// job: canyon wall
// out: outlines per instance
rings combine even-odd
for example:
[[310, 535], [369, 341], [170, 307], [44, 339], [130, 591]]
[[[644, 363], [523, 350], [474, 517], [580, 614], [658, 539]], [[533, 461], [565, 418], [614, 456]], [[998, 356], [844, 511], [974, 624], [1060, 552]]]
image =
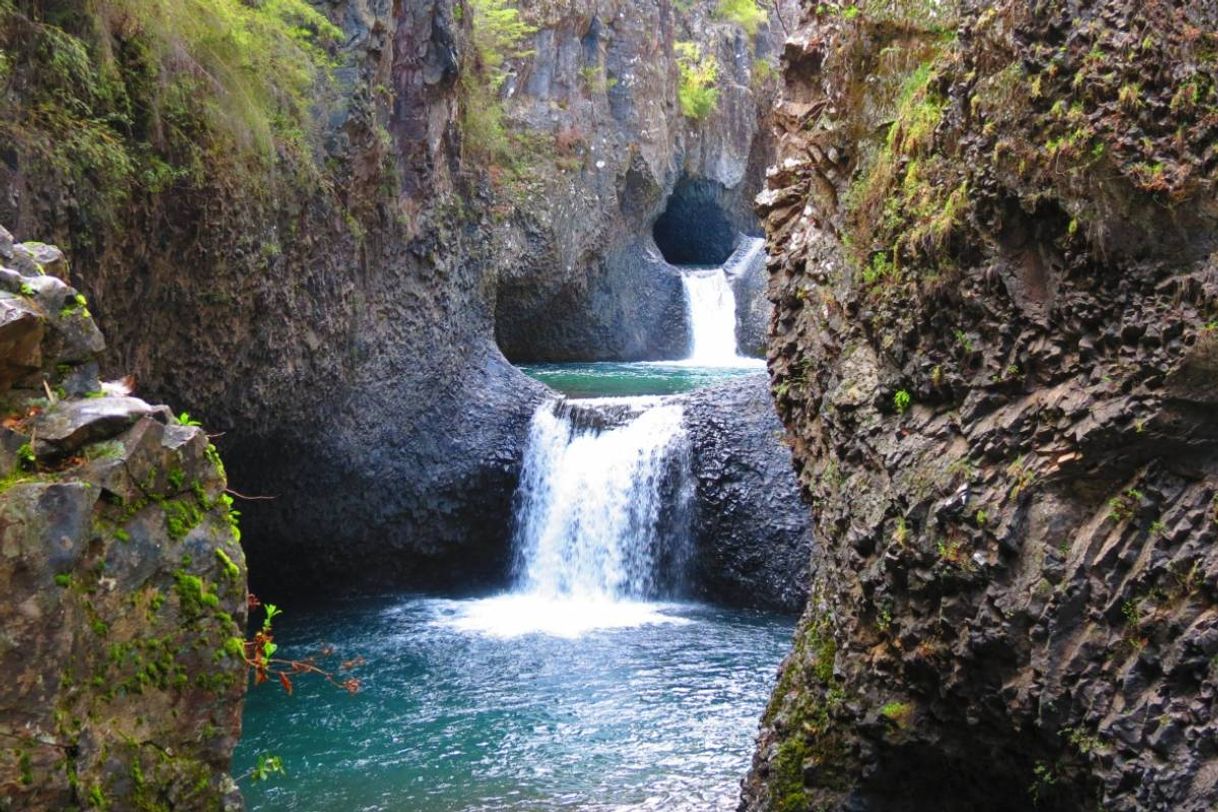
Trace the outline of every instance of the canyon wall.
[[1218, 266], [1215, 261], [1218, 106], [1214, 4], [1115, 1], [979, 3], [809, 3], [784, 52], [785, 85], [777, 116], [778, 157], [758, 204], [766, 217], [774, 314], [769, 355], [775, 397], [818, 521], [810, 600], [767, 710], [742, 810], [1213, 809], [1218, 802], [1214, 702], [1218, 686], [1218, 420], [1213, 387], [1218, 360]]

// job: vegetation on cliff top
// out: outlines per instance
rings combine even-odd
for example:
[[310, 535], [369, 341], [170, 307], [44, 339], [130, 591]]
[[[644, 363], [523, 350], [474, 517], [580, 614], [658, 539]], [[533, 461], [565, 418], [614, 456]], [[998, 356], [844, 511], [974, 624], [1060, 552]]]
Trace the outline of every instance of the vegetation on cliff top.
[[0, 0], [0, 80], [6, 87], [0, 136], [11, 145], [24, 172], [35, 175], [33, 186], [73, 189], [80, 223], [72, 232], [79, 241], [113, 219], [116, 206], [136, 192], [158, 193], [174, 187], [202, 185], [205, 178], [229, 175], [238, 180], [287, 162], [299, 171], [313, 170], [311, 104], [329, 61], [323, 49], [339, 32], [305, 0], [266, 0], [257, 4], [231, 0], [75, 0], [50, 7], [41, 3]]

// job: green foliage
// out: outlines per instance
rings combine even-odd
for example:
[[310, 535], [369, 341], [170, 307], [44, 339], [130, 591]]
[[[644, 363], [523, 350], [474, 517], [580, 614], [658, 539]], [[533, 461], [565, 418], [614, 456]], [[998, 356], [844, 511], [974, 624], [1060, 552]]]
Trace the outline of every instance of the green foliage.
[[280, 756], [264, 754], [258, 757], [256, 765], [250, 771], [248, 776], [251, 781], [256, 783], [268, 780], [272, 775], [284, 773], [282, 761]]
[[758, 6], [757, 0], [719, 0], [718, 13], [722, 18], [729, 20], [743, 28], [750, 37], [755, 36], [761, 24], [765, 23], [768, 19], [767, 12]]
[[537, 28], [525, 22], [511, 0], [470, 0], [471, 20], [471, 41], [475, 58], [475, 69], [463, 73], [462, 86], [464, 99], [463, 128], [466, 143], [475, 154], [495, 160], [508, 160], [510, 152], [510, 144], [503, 122], [503, 111], [498, 94], [507, 76], [506, 64], [509, 59], [522, 57], [530, 53], [524, 44]]
[[912, 396], [907, 390], [901, 389], [894, 394], [893, 401], [894, 407], [898, 414], [904, 414], [908, 409], [912, 401]]
[[5, 98], [0, 133], [36, 173], [31, 182], [71, 187], [82, 221], [74, 231], [85, 241], [90, 230], [115, 218], [115, 207], [137, 191], [156, 194], [182, 184], [200, 185], [207, 175], [264, 172], [289, 153], [310, 167], [313, 127], [310, 110], [330, 62], [323, 50], [340, 32], [305, 0], [96, 0], [57, 4], [54, 11], [27, 14], [12, 3], [0, 3], [0, 52], [7, 58], [9, 87], [19, 89]]
[[1057, 782], [1057, 777], [1055, 769], [1043, 761], [1039, 761], [1034, 765], [1033, 774], [1033, 781], [1029, 787], [1028, 792], [1034, 805], [1038, 805], [1043, 800], [1052, 792], [1054, 786]]
[[777, 70], [769, 60], [762, 58], [758, 58], [753, 61], [751, 69], [751, 83], [754, 88], [763, 87], [773, 80], [777, 78], [778, 74]]
[[913, 708], [909, 703], [897, 701], [890, 701], [881, 707], [880, 712], [881, 716], [897, 725], [897, 727], [903, 728], [908, 725], [913, 713]]
[[715, 84], [718, 77], [719, 66], [714, 54], [703, 54], [701, 46], [694, 42], [680, 41], [674, 45], [680, 77], [678, 89], [678, 99], [683, 115], [695, 120], [703, 119], [716, 109], [719, 91]]
[[529, 53], [522, 43], [536, 31], [536, 27], [525, 22], [511, 0], [469, 0], [472, 12], [471, 39], [478, 61], [480, 74], [490, 83], [491, 90], [498, 91], [507, 75], [504, 65], [508, 59], [522, 57]]
[[178, 424], [183, 426], [194, 427], [198, 427], [203, 426], [201, 422], [192, 418], [188, 412], [183, 411], [176, 418]]

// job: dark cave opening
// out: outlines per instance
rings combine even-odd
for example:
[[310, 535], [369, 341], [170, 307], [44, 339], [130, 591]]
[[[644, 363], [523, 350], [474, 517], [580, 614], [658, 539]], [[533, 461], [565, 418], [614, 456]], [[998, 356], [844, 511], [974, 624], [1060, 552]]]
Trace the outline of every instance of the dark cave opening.
[[667, 262], [674, 265], [694, 265], [711, 266], [724, 264], [735, 248], [738, 233], [722, 203], [725, 188], [709, 180], [686, 178], [677, 183], [669, 199], [665, 210], [654, 223], [653, 236], [656, 244]]

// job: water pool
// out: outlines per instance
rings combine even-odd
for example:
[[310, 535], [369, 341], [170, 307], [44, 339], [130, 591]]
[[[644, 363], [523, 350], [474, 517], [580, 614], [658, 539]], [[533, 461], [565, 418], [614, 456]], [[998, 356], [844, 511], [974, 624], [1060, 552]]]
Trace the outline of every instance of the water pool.
[[538, 364], [521, 365], [520, 370], [570, 398], [608, 397], [622, 397], [677, 394], [709, 386], [736, 377], [764, 372], [764, 362], [759, 359], [741, 359], [738, 366], [699, 366], [683, 362], [606, 362]]
[[236, 755], [233, 774], [242, 775], [262, 752], [281, 755], [287, 774], [258, 785], [241, 781], [250, 810], [454, 812], [493, 810], [544, 812], [550, 810], [704, 812], [735, 810], [739, 781], [748, 767], [756, 728], [795, 623], [793, 619], [686, 604], [530, 602], [526, 596], [508, 596], [481, 600], [451, 600], [417, 597], [368, 599], [306, 610], [289, 609], [277, 627], [283, 655], [306, 657], [327, 641], [336, 645], [341, 656], [364, 656], [363, 691], [352, 697], [318, 680], [301, 679], [293, 697], [267, 684], [251, 691], [244, 714], [245, 734]]

